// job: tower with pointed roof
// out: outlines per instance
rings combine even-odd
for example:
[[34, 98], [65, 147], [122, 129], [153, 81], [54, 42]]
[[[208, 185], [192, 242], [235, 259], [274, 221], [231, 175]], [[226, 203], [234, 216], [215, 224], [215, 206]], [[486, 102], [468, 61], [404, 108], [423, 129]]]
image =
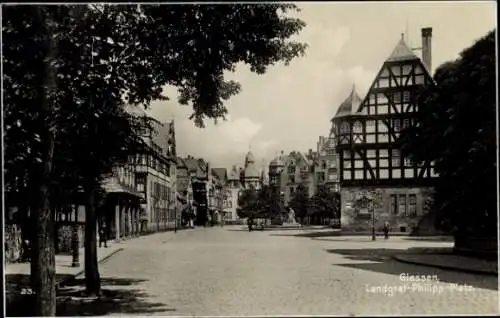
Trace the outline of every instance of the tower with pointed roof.
[[331, 133], [335, 140], [338, 157], [342, 201], [341, 210], [343, 226], [348, 227], [354, 224], [371, 228], [371, 222], [367, 222], [373, 212], [375, 216], [375, 227], [379, 227], [387, 220], [394, 228], [411, 230], [419, 222], [424, 211], [421, 204], [432, 191], [432, 181], [435, 175], [432, 161], [419, 164], [413, 162], [402, 152], [399, 140], [402, 131], [417, 123], [418, 106], [415, 93], [424, 85], [433, 85], [432, 78], [422, 60], [409, 48], [402, 35], [382, 65], [366, 96], [360, 98], [354, 87], [349, 95], [341, 104], [332, 120]]
[[246, 188], [254, 187], [255, 188], [259, 188], [261, 184], [260, 183], [261, 174], [260, 173], [256, 166], [255, 159], [253, 153], [250, 151], [246, 154], [244, 166], [242, 178], [243, 178], [243, 187]]

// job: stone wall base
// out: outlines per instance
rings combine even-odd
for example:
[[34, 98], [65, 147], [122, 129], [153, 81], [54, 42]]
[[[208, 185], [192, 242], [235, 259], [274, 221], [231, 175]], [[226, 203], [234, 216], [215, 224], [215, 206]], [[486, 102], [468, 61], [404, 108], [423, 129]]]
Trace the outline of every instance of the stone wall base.
[[[367, 231], [372, 229], [373, 218], [372, 213], [375, 219], [375, 231], [382, 231], [385, 222], [389, 222], [391, 226], [391, 231], [411, 233], [417, 227], [424, 216], [429, 212], [426, 203], [432, 196], [432, 188], [424, 187], [343, 187], [341, 190], [341, 229], [351, 231]], [[397, 213], [391, 210], [390, 195], [406, 195], [406, 215], [403, 213], [399, 213], [399, 205]], [[409, 216], [409, 194], [416, 195], [416, 216]], [[358, 203], [360, 198], [364, 196], [370, 197], [373, 203], [368, 209], [360, 207]]]

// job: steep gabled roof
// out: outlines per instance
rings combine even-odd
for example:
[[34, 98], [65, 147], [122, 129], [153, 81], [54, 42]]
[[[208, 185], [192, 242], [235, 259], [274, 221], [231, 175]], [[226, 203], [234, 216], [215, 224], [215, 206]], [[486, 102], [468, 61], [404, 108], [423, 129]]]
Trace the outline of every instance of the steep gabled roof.
[[225, 168], [211, 168], [212, 172], [220, 181], [225, 183], [228, 179], [227, 169]]
[[368, 91], [362, 101], [354, 111], [357, 112], [361, 112], [363, 107], [371, 93], [383, 71], [389, 67], [386, 63], [397, 62], [402, 62], [413, 63], [417, 62], [423, 70], [426, 77], [428, 77], [432, 82], [432, 77], [425, 66], [421, 59], [410, 49], [406, 43], [403, 34], [389, 57], [385, 60], [380, 69], [377, 75], [374, 79]]
[[395, 48], [393, 50], [391, 54], [386, 61], [387, 62], [395, 62], [404, 61], [417, 60], [419, 59], [414, 53], [408, 46], [405, 41], [403, 35], [402, 36]]

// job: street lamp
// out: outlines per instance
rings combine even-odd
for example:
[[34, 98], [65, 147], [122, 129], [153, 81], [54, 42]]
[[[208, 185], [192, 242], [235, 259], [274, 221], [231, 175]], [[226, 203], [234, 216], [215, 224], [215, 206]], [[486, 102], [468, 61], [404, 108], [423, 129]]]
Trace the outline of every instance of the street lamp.
[[368, 203], [372, 213], [372, 241], [374, 241], [376, 240], [375, 227], [375, 215], [374, 211], [375, 211], [373, 204], [373, 201], [369, 200], [371, 201]]

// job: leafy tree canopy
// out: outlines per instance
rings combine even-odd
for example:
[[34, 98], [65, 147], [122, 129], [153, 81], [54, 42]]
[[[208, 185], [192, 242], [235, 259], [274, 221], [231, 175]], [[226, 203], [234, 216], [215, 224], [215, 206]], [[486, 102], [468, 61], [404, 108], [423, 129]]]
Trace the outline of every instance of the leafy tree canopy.
[[66, 162], [66, 167], [60, 170], [72, 170], [84, 175], [98, 176], [110, 172], [110, 167], [118, 161], [126, 161], [127, 150], [134, 146], [133, 125], [122, 107], [127, 104], [148, 106], [153, 100], [166, 99], [162, 91], [166, 84], [179, 87], [179, 103], [193, 107], [192, 119], [201, 127], [205, 118], [223, 118], [227, 111], [223, 102], [241, 90], [237, 82], [224, 80], [225, 71], [234, 71], [237, 63], [247, 63], [252, 71], [262, 75], [270, 65], [281, 61], [288, 63], [295, 57], [304, 54], [306, 45], [289, 39], [306, 25], [300, 20], [286, 16], [289, 12], [298, 10], [293, 4], [278, 4], [188, 5], [184, 6], [154, 5], [129, 5], [121, 6], [105, 5], [53, 6], [42, 7], [45, 14], [52, 14], [58, 51], [52, 65], [57, 75], [57, 93], [53, 96], [55, 111], [44, 115], [37, 108], [43, 95], [43, 62], [47, 52], [45, 18], [32, 6], [9, 6], [4, 8], [3, 31], [4, 93], [5, 128], [7, 181], [14, 180], [21, 168], [40, 164], [40, 124], [49, 120], [56, 133], [55, 157], [70, 158], [66, 154], [70, 153], [76, 162]]
[[271, 217], [272, 199], [271, 195], [272, 195], [271, 189], [268, 186], [264, 185], [259, 189], [251, 188], [243, 190], [240, 194], [238, 201], [238, 206], [237, 213], [240, 218], [245, 218], [249, 217], [254, 218], [267, 218]]
[[317, 193], [312, 196], [311, 201], [311, 215], [315, 215], [320, 217], [324, 217], [331, 218], [335, 216], [340, 216], [340, 211], [337, 211], [337, 205], [339, 198], [337, 194], [332, 192], [326, 187], [323, 186], [318, 189]]

